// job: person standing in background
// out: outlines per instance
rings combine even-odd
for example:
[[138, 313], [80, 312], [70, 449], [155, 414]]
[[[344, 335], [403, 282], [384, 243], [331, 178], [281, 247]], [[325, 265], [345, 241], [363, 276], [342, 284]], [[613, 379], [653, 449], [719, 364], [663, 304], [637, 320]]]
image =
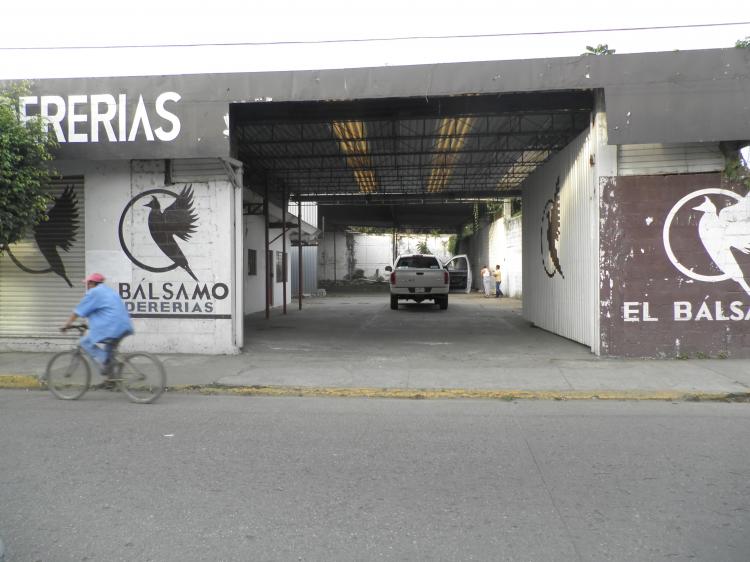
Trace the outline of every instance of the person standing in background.
[[491, 289], [491, 273], [487, 265], [484, 265], [481, 271], [481, 273], [483, 288], [485, 298], [489, 298]]
[[500, 266], [496, 265], [495, 271], [493, 273], [495, 281], [495, 297], [498, 298], [502, 296], [501, 287], [501, 275]]

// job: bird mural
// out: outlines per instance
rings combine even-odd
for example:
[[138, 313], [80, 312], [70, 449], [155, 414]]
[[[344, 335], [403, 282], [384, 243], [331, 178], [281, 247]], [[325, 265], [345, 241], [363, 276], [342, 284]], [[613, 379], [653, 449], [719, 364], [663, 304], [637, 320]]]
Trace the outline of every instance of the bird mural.
[[[557, 271], [563, 279], [564, 278], [557, 250], [557, 245], [560, 235], [560, 180], [558, 176], [556, 183], [553, 199], [549, 199], [545, 205], [542, 217], [542, 231], [546, 222], [546, 231], [542, 236], [542, 262], [546, 273], [551, 279]], [[552, 270], [548, 269], [547, 259], [552, 261]], [[547, 243], [547, 252], [544, 251], [544, 243], [545, 239]]]
[[737, 283], [750, 295], [750, 286], [746, 281], [744, 273], [732, 251], [732, 247], [745, 254], [750, 254], [750, 193], [736, 203], [726, 207], [717, 213], [717, 206], [705, 195], [704, 201], [693, 209], [703, 213], [699, 220], [698, 226], [699, 236], [704, 247], [714, 263], [719, 269]]
[[79, 222], [78, 217], [77, 200], [73, 186], [67, 186], [62, 194], [56, 197], [52, 206], [47, 213], [47, 219], [34, 226], [33, 237], [40, 252], [50, 267], [42, 270], [33, 270], [22, 264], [12, 253], [9, 248], [6, 248], [11, 259], [20, 269], [28, 273], [37, 274], [52, 272], [59, 276], [72, 288], [73, 286], [68, 276], [58, 248], [66, 252], [70, 251], [75, 241]]
[[196, 281], [199, 280], [190, 268], [187, 260], [174, 237], [187, 241], [195, 230], [198, 217], [193, 208], [193, 199], [192, 186], [188, 185], [176, 196], [174, 202], [162, 211], [159, 201], [154, 195], [145, 206], [151, 209], [148, 216], [148, 223], [149, 231], [153, 240], [161, 250], [173, 263], [182, 268]]

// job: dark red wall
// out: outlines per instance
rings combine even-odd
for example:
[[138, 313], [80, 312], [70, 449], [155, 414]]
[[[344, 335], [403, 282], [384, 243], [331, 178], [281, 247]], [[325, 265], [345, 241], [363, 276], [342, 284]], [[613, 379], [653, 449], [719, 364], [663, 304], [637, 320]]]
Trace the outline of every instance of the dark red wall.
[[[713, 250], [743, 240], [736, 232], [744, 231], [750, 239], [750, 199], [744, 200], [745, 190], [722, 182], [720, 173], [659, 176], [603, 177], [600, 210], [600, 277], [601, 355], [640, 357], [713, 357], [750, 355], [750, 294], [734, 279], [713, 281], [736, 263], [742, 276], [750, 280], [750, 255], [733, 248], [717, 266], [704, 243], [698, 226], [706, 214], [704, 225], [714, 236], [704, 235]], [[693, 209], [704, 203], [707, 196], [716, 209], [716, 214]], [[663, 235], [666, 222], [670, 223], [667, 240], [675, 258], [670, 260]], [[734, 205], [731, 213], [718, 214], [724, 209]], [[718, 190], [728, 190], [737, 194], [733, 196]], [[698, 276], [708, 276], [711, 280], [701, 280]], [[733, 221], [727, 221], [727, 214], [732, 214]], [[716, 230], [722, 225], [727, 226], [726, 230]], [[673, 262], [682, 265], [684, 273]]]

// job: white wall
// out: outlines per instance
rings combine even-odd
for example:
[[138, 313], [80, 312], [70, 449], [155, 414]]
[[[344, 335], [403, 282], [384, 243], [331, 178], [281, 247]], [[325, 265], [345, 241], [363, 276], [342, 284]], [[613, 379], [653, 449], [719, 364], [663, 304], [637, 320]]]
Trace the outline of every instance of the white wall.
[[489, 254], [488, 265], [493, 272], [496, 265], [500, 265], [502, 276], [502, 282], [501, 289], [504, 295], [516, 298], [522, 298], [522, 221], [521, 214], [510, 218], [510, 206], [506, 204], [506, 215], [492, 223], [489, 230]]
[[[244, 217], [244, 250], [243, 254], [244, 302], [244, 313], [249, 314], [265, 310], [265, 264], [266, 266], [264, 219], [263, 215], [249, 215]], [[283, 306], [283, 283], [277, 282], [275, 262], [277, 252], [281, 252], [283, 248], [283, 239], [279, 238], [268, 246], [274, 254], [274, 261], [271, 265], [271, 272], [273, 276], [273, 308]], [[256, 270], [257, 274], [253, 276], [248, 275], [247, 250], [253, 248], [256, 252], [257, 266]], [[291, 289], [291, 265], [288, 262], [286, 302], [290, 303]], [[275, 238], [281, 232], [278, 230], [270, 230], [270, 239]], [[287, 232], [287, 262], [291, 246]]]
[[[175, 201], [175, 197], [187, 184], [165, 185], [164, 160], [143, 161], [55, 162], [61, 175], [84, 175], [86, 217], [85, 233], [86, 253], [86, 270], [102, 272], [107, 278], [107, 284], [121, 292], [133, 314], [155, 316], [150, 318], [134, 317], [135, 335], [124, 341], [123, 348], [166, 353], [236, 353], [240, 347], [235, 342], [232, 320], [234, 302], [233, 255], [233, 187], [219, 165], [213, 180], [192, 183], [194, 212], [197, 216], [195, 230], [187, 241], [177, 240], [190, 268], [198, 279], [197, 283], [182, 267], [160, 272], [149, 271], [132, 262], [122, 248], [118, 232], [121, 217], [132, 199], [151, 189], [162, 189], [169, 193], [155, 193], [163, 211]], [[174, 264], [155, 243], [149, 232], [147, 203], [152, 196], [148, 195], [136, 200], [125, 215], [122, 232], [125, 245], [135, 258], [149, 267], [167, 267]], [[209, 297], [203, 297], [196, 289], [209, 291]], [[211, 296], [212, 289], [220, 298]]]
[[483, 265], [487, 265], [493, 272], [496, 265], [500, 265], [502, 276], [502, 284], [501, 289], [504, 295], [519, 299], [523, 297], [522, 260], [522, 215], [510, 216], [510, 203], [506, 202], [504, 216], [488, 224], [481, 225], [477, 232], [471, 236], [463, 239], [457, 253], [466, 253], [469, 257], [472, 273], [472, 286], [474, 290], [481, 290], [481, 277], [480, 273]]
[[[370, 234], [335, 232], [325, 232], [318, 249], [318, 280], [343, 280], [350, 270], [349, 261], [353, 257], [353, 269], [363, 269], [365, 277], [373, 278], [377, 275], [385, 277], [385, 267], [393, 263], [393, 238], [391, 234]], [[418, 253], [419, 243], [426, 242], [429, 251], [443, 261], [447, 261], [451, 256], [447, 250], [449, 235], [421, 235], [397, 234], [397, 255], [403, 254]], [[353, 244], [353, 253], [348, 252], [347, 241]]]

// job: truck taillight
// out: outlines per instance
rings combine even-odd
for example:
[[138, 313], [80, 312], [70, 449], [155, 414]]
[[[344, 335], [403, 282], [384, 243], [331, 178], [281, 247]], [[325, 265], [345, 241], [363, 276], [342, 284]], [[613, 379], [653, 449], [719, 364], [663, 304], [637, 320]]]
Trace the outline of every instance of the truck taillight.
[[449, 284], [449, 272], [446, 270], [444, 270], [444, 282], [445, 284]]
[[396, 283], [396, 273], [394, 272], [393, 271], [390, 275], [390, 284], [395, 285]]

